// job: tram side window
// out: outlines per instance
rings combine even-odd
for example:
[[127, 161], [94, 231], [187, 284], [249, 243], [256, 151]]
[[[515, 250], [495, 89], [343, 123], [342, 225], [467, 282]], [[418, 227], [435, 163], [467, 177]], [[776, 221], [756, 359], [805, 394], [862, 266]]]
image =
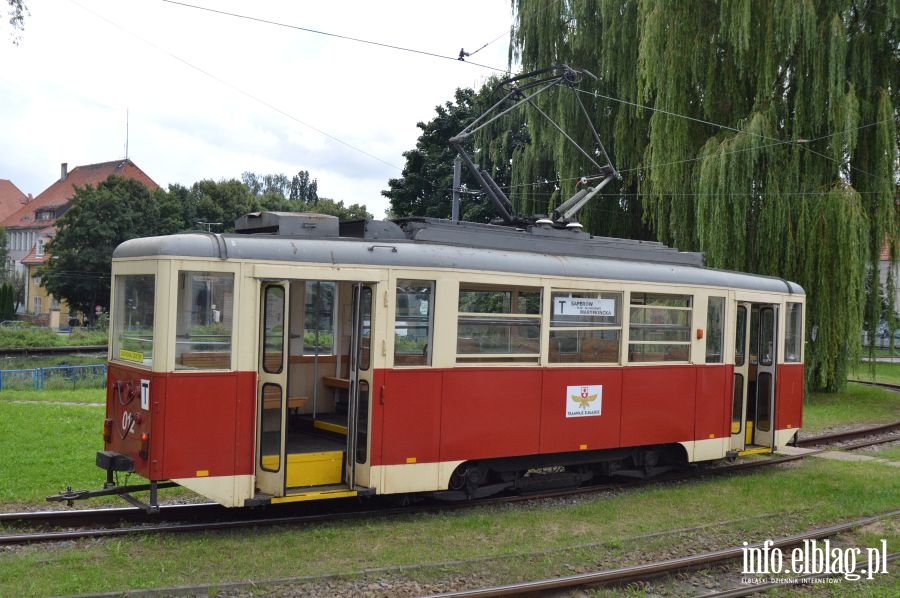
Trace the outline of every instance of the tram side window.
[[787, 303], [786, 324], [785, 347], [784, 358], [785, 362], [800, 362], [802, 354], [802, 331], [803, 327], [802, 304], [798, 303]]
[[141, 364], [148, 367], [152, 365], [154, 342], [153, 334], [155, 291], [155, 275], [128, 275], [116, 276], [114, 290], [114, 320], [112, 324], [112, 358]]
[[622, 298], [622, 293], [553, 291], [552, 296], [549, 354], [549, 363], [572, 363], [581, 362], [604, 363], [618, 363], [620, 350]]
[[433, 317], [434, 311], [434, 281], [398, 280], [396, 292], [396, 312], [394, 330], [394, 364], [399, 366], [408, 365], [431, 365]]
[[181, 271], [178, 275], [175, 352], [175, 368], [182, 370], [230, 369], [232, 352], [234, 288], [234, 274], [199, 271]]
[[457, 362], [522, 362], [535, 363], [539, 360], [540, 349], [541, 290], [527, 287], [502, 287], [461, 283], [458, 302]]
[[724, 334], [724, 321], [725, 297], [710, 297], [708, 301], [706, 333], [706, 363], [723, 363]]
[[690, 361], [690, 335], [692, 324], [692, 296], [686, 295], [651, 293], [632, 293], [631, 298], [629, 330], [629, 362]]

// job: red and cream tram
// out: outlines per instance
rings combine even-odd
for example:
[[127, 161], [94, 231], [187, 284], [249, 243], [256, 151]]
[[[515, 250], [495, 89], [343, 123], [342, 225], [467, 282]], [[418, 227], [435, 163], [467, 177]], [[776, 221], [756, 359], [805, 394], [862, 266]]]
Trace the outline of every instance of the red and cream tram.
[[641, 475], [669, 464], [720, 459], [748, 450], [770, 451], [789, 442], [802, 422], [804, 290], [786, 280], [704, 268], [700, 254], [680, 253], [656, 243], [611, 239], [534, 224], [523, 229], [423, 219], [342, 223], [323, 215], [265, 213], [242, 217], [235, 235], [193, 233], [126, 241], [115, 251], [104, 449], [96, 461], [109, 475], [130, 470], [151, 481], [153, 503], [157, 483], [168, 479], [229, 507], [362, 495], [445, 491], [447, 496], [467, 497], [561, 481], [576, 483], [598, 474]]

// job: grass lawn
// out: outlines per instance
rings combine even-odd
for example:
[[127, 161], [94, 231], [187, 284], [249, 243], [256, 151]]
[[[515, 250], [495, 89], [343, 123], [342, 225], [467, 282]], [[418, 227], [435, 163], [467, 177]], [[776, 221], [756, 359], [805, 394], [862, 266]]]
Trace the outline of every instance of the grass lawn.
[[900, 384], [900, 363], [880, 362], [875, 362], [874, 365], [868, 362], [861, 362], [858, 366], [850, 371], [848, 378], [864, 381], [896, 384]]
[[900, 420], [900, 393], [858, 384], [851, 383], [840, 393], [812, 393], [804, 400], [803, 432], [811, 433], [835, 427], [853, 424], [869, 424], [886, 423]]
[[33, 326], [24, 326], [13, 328], [0, 327], [0, 347], [5, 348], [61, 347], [74, 346], [99, 346], [106, 345], [108, 341], [108, 331], [88, 331], [77, 329], [68, 334], [60, 334], [48, 328]]
[[[779, 537], [811, 528], [900, 507], [900, 478], [893, 467], [877, 463], [858, 464], [813, 459], [799, 464], [748, 475], [685, 484], [652, 486], [630, 492], [545, 504], [480, 507], [460, 512], [404, 516], [294, 527], [189, 535], [135, 537], [61, 544], [54, 547], [27, 547], [0, 554], [0, 595], [31, 596], [125, 591], [132, 589], [234, 581], [260, 581], [336, 574], [353, 575], [387, 567], [389, 574], [427, 584], [446, 578], [476, 576], [480, 583], [543, 578], [583, 569], [611, 568], [656, 559], [661, 552], [671, 557]], [[900, 546], [900, 527], [894, 519], [875, 533], [891, 547]], [[875, 537], [859, 541], [878, 542]]]

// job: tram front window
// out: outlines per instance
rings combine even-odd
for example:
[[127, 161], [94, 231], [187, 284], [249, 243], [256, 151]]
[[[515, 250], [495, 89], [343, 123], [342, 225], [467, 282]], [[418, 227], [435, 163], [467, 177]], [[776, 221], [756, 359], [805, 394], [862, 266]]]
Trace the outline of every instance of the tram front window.
[[115, 277], [114, 296], [114, 318], [112, 324], [112, 358], [137, 363], [148, 367], [152, 365], [153, 351], [153, 334], [155, 291], [155, 276], [150, 274], [143, 275], [120, 275]]
[[230, 369], [233, 319], [233, 296], [234, 274], [197, 271], [181, 271], [178, 276], [178, 292], [177, 299], [175, 363], [176, 369]]

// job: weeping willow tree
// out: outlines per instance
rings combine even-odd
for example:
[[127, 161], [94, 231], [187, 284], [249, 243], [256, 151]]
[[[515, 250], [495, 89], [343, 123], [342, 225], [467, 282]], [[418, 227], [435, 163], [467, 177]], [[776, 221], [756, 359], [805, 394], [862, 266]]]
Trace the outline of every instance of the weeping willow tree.
[[[513, 0], [516, 24], [511, 51], [525, 71], [563, 63], [592, 72], [598, 78], [578, 88], [622, 177], [620, 186], [605, 192], [605, 201], [621, 207], [638, 201], [638, 212], [659, 240], [686, 250], [703, 250], [709, 265], [784, 277], [801, 283], [807, 291], [807, 381], [811, 388], [834, 390], [843, 386], [849, 365], [859, 357], [859, 334], [864, 322], [872, 334], [884, 311], [893, 322], [893, 280], [880, 284], [877, 264], [883, 247], [889, 247], [894, 258], [898, 239], [898, 85], [900, 81], [900, 38], [897, 27], [898, 1], [886, 0]], [[546, 120], [533, 110], [525, 119], [534, 146], [518, 150], [511, 178], [523, 185], [537, 168], [552, 171], [563, 196], [569, 196], [587, 166], [571, 148], [553, 141]], [[577, 112], [569, 97], [559, 92], [542, 97], [536, 102], [556, 123], [572, 123]], [[603, 209], [588, 212], [584, 222], [594, 233], [607, 231]], [[513, 202], [534, 201], [513, 189]]]

